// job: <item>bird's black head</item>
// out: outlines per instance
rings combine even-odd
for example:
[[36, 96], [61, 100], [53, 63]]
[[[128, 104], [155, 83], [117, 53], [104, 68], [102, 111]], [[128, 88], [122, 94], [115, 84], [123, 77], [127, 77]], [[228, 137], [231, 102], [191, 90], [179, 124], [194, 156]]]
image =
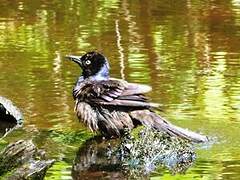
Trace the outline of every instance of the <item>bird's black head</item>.
[[77, 63], [81, 67], [83, 71], [82, 74], [84, 78], [87, 78], [92, 77], [101, 78], [108, 77], [109, 73], [109, 65], [107, 59], [101, 54], [95, 51], [92, 51], [87, 53], [82, 56], [73, 56], [71, 55], [66, 57], [69, 59]]

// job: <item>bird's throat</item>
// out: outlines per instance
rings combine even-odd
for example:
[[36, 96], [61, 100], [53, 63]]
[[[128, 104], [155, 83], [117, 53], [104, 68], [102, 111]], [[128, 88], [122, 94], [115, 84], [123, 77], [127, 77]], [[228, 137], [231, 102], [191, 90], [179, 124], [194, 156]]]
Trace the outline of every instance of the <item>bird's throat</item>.
[[98, 72], [92, 75], [88, 76], [84, 76], [84, 72], [83, 75], [84, 79], [87, 79], [95, 81], [108, 80], [109, 78], [109, 69], [108, 65], [104, 65]]

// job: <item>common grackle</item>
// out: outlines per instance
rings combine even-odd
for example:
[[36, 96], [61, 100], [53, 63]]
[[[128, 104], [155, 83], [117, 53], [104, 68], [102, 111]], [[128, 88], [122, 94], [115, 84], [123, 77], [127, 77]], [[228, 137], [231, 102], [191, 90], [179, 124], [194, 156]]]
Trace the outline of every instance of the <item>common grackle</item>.
[[82, 70], [82, 74], [78, 79], [73, 89], [73, 96], [75, 100], [75, 111], [80, 121], [82, 121], [93, 131], [99, 130], [105, 137], [118, 137], [122, 135], [125, 128], [132, 129], [138, 125], [144, 125], [167, 133], [171, 135], [177, 136], [196, 142], [204, 142], [208, 140], [207, 137], [182, 128], [176, 126], [172, 124], [153, 111], [158, 106], [156, 104], [148, 102], [146, 97], [143, 94], [150, 91], [151, 87], [144, 85], [132, 83], [129, 83], [123, 80], [110, 78], [109, 71], [109, 64], [107, 58], [98, 52], [93, 51], [87, 53], [82, 56], [67, 56], [67, 58], [78, 64]]

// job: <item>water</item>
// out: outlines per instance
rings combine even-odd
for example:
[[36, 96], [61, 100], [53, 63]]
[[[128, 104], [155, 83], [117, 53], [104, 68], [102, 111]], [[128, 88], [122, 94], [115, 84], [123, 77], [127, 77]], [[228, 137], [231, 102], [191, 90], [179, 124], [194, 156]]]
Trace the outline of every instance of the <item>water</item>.
[[23, 111], [25, 119], [23, 130], [14, 133], [7, 138], [14, 140], [31, 135], [39, 146], [48, 150], [51, 157], [56, 157], [60, 159], [47, 175], [47, 179], [71, 179], [71, 169], [72, 161], [78, 148], [91, 134], [83, 125], [78, 122], [73, 111], [74, 104], [71, 93], [73, 84], [80, 72], [76, 65], [64, 60], [64, 55], [71, 54], [79, 55], [90, 50], [98, 50], [106, 55], [110, 61], [112, 77], [123, 78], [129, 81], [147, 84], [153, 86], [153, 91], [148, 94], [153, 101], [162, 104], [163, 115], [176, 124], [207, 135], [215, 139], [216, 143], [209, 147], [198, 149], [196, 163], [183, 175], [173, 176], [167, 172], [157, 172], [152, 175], [152, 179], [161, 177], [175, 179], [181, 178], [190, 179], [240, 179], [240, 142], [239, 138], [240, 120], [240, 1], [236, 0], [207, 1], [193, 0], [168, 1], [146, 0], [139, 1], [115, 0], [86, 1], [82, 0], [44, 1], [37, 0], [33, 1], [14, 1], [0, 0], [0, 67], [1, 71], [0, 80], [0, 95], [9, 98]]

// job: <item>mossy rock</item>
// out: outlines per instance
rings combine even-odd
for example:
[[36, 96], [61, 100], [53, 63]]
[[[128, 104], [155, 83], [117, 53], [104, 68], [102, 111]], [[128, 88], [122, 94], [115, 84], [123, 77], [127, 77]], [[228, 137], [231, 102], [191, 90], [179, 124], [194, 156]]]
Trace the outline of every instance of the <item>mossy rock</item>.
[[30, 180], [36, 179], [40, 180], [43, 179], [47, 170], [54, 162], [54, 160], [45, 160], [44, 157], [45, 152], [41, 150], [38, 150], [31, 140], [20, 140], [16, 142], [9, 144], [0, 154], [0, 176], [4, 179], [10, 179], [14, 180], [21, 179], [32, 179]]

